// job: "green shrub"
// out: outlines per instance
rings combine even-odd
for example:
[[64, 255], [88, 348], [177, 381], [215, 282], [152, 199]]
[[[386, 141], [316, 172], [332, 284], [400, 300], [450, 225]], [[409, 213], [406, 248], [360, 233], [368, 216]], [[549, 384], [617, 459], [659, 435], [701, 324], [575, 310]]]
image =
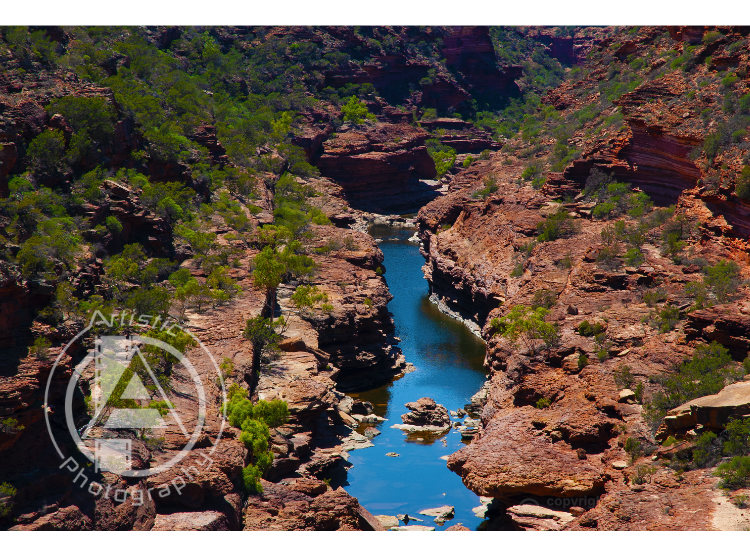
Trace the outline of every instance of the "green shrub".
[[556, 265], [561, 268], [565, 269], [569, 269], [572, 267], [573, 263], [572, 257], [568, 254], [561, 259], [556, 261]]
[[175, 408], [169, 401], [163, 400], [158, 401], [150, 401], [147, 406], [148, 408], [157, 410], [160, 414], [163, 417], [167, 415], [171, 409]]
[[516, 305], [506, 315], [492, 323], [494, 333], [500, 333], [514, 343], [520, 338], [524, 340], [530, 352], [535, 352], [535, 341], [542, 340], [547, 348], [551, 348], [556, 345], [559, 340], [559, 334], [556, 325], [546, 322], [545, 319], [550, 310], [542, 307], [533, 308], [522, 305]]
[[43, 336], [36, 337], [29, 350], [30, 355], [34, 356], [35, 358], [44, 359], [48, 358], [49, 354], [48, 351], [51, 346], [50, 340]]
[[724, 35], [720, 32], [715, 30], [710, 30], [712, 31], [707, 31], [704, 35], [702, 39], [703, 44], [710, 44], [714, 42]]
[[80, 239], [76, 231], [76, 224], [71, 218], [61, 217], [59, 218], [50, 218], [39, 223], [35, 232], [20, 247], [16, 259], [21, 268], [23, 274], [28, 277], [38, 276], [51, 277], [58, 262], [68, 271], [72, 268], [79, 250]]
[[667, 223], [662, 231], [662, 242], [661, 253], [676, 260], [677, 255], [685, 248], [686, 244], [685, 239], [689, 236], [692, 226], [684, 216], [678, 216]]
[[689, 282], [685, 287], [685, 294], [694, 299], [694, 308], [700, 309], [717, 303], [721, 304], [731, 301], [738, 293], [738, 289], [742, 284], [740, 269], [736, 261], [722, 260], [714, 265], [704, 267], [704, 276], [701, 282]]
[[566, 210], [561, 208], [556, 212], [546, 217], [545, 220], [537, 225], [538, 241], [542, 242], [553, 241], [557, 239], [569, 236], [575, 232], [575, 228], [571, 216]]
[[625, 256], [625, 263], [629, 266], [635, 267], [639, 266], [644, 263], [645, 257], [642, 251], [638, 248], [631, 248], [626, 251]]
[[592, 216], [597, 219], [607, 219], [612, 216], [616, 215], [616, 210], [617, 206], [614, 201], [606, 201], [596, 204], [592, 210]]
[[42, 30], [31, 31], [28, 27], [22, 26], [15, 27], [6, 27], [4, 30], [5, 43], [19, 62], [22, 68], [29, 70], [33, 68], [32, 62], [41, 62], [45, 67], [53, 67], [57, 56], [56, 49], [57, 43], [50, 39], [46, 31]]
[[721, 478], [720, 487], [732, 490], [739, 489], [750, 485], [750, 456], [736, 456], [726, 462], [720, 464], [714, 474]]
[[522, 171], [521, 178], [526, 181], [530, 181], [541, 176], [542, 170], [540, 166], [536, 164], [530, 164]]
[[163, 287], [157, 285], [152, 287], [142, 287], [136, 288], [127, 294], [125, 298], [125, 306], [131, 309], [138, 314], [164, 315], [168, 312], [171, 300], [171, 294]]
[[736, 262], [727, 260], [721, 260], [717, 264], [704, 268], [704, 283], [712, 293], [718, 303], [724, 303], [728, 301], [733, 297], [741, 283], [741, 278], [739, 265]]
[[606, 328], [602, 323], [596, 322], [592, 325], [588, 320], [584, 320], [577, 326], [577, 332], [581, 335], [587, 337], [595, 336], [600, 334], [604, 332]]
[[531, 306], [535, 309], [541, 307], [548, 309], [552, 308], [557, 302], [557, 295], [553, 291], [546, 289], [536, 290], [533, 297]]
[[665, 333], [673, 330], [680, 319], [680, 312], [678, 308], [668, 304], [661, 309], [654, 312], [656, 313], [652, 315], [653, 324], [660, 333]]
[[298, 241], [290, 241], [279, 254], [279, 259], [284, 266], [284, 275], [285, 279], [294, 278], [299, 278], [312, 273], [315, 267], [314, 261], [308, 256], [301, 253], [302, 249], [302, 244]]
[[522, 263], [518, 263], [513, 269], [510, 274], [511, 277], [519, 277], [523, 275], [525, 270], [523, 265]]
[[696, 440], [693, 447], [692, 460], [695, 466], [700, 468], [708, 466], [715, 462], [720, 451], [717, 444], [717, 440], [718, 436], [713, 432], [708, 431], [701, 434]]
[[541, 397], [536, 401], [535, 405], [537, 409], [545, 409], [550, 407], [551, 405], [551, 401], [549, 398], [545, 397]]
[[11, 513], [13, 506], [13, 500], [17, 493], [17, 489], [8, 482], [2, 482], [0, 485], [0, 519], [8, 517]]
[[662, 391], [655, 394], [646, 406], [646, 418], [653, 423], [658, 423], [667, 411], [695, 398], [716, 393], [729, 383], [736, 381], [744, 376], [744, 369], [733, 364], [731, 356], [726, 348], [714, 341], [709, 345], [701, 345], [697, 347], [692, 357], [682, 362], [673, 373], [657, 376], [654, 380], [662, 386]]
[[644, 464], [640, 464], [635, 469], [635, 473], [631, 477], [633, 484], [638, 485], [642, 485], [650, 481], [650, 476], [656, 472], [656, 468], [652, 466]]
[[262, 472], [255, 465], [251, 464], [244, 468], [242, 472], [243, 484], [247, 493], [254, 494], [260, 494], [264, 491], [261, 484]]
[[351, 122], [355, 124], [360, 124], [366, 120], [375, 121], [375, 116], [371, 113], [370, 113], [365, 103], [354, 96], [350, 96], [347, 100], [345, 104], [341, 106], [342, 118], [345, 121]]
[[613, 375], [614, 379], [616, 385], [622, 389], [630, 389], [633, 385], [635, 381], [635, 377], [633, 375], [629, 366], [623, 365], [614, 371]]
[[241, 291], [241, 287], [228, 274], [228, 268], [220, 265], [212, 269], [206, 279], [206, 287], [208, 288], [210, 296], [219, 304], [224, 303], [228, 301]]
[[643, 300], [649, 307], [653, 307], [657, 304], [666, 301], [668, 297], [667, 292], [663, 289], [653, 289], [646, 291], [643, 295]]
[[122, 224], [117, 217], [113, 216], [108, 216], [105, 221], [105, 224], [107, 228], [114, 237], [118, 236], [122, 232], [123, 228]]
[[723, 445], [723, 454], [731, 456], [750, 454], [750, 418], [734, 418], [729, 421], [725, 428], [726, 438]]
[[577, 366], [579, 371], [586, 367], [587, 366], [589, 362], [589, 358], [588, 357], [585, 353], [580, 353], [577, 362]]
[[477, 198], [484, 199], [498, 190], [495, 176], [486, 176], [483, 183], [484, 186], [473, 193], [472, 194], [472, 198]]
[[273, 455], [270, 449], [270, 428], [278, 427], [287, 421], [289, 414], [286, 402], [276, 399], [269, 401], [261, 400], [254, 404], [247, 398], [247, 392], [239, 387], [232, 387], [228, 393], [229, 399], [224, 407], [227, 419], [231, 425], [241, 429], [240, 439], [248, 450], [250, 454], [251, 462], [243, 471], [243, 483], [248, 493], [262, 493], [261, 478], [270, 466], [273, 460]]
[[291, 297], [291, 301], [298, 310], [303, 313], [307, 313], [317, 305], [328, 301], [328, 296], [325, 292], [321, 292], [317, 286], [299, 285], [295, 290]]
[[29, 168], [35, 175], [41, 179], [48, 179], [55, 176], [66, 168], [65, 159], [65, 140], [61, 131], [54, 129], [43, 131], [32, 140], [27, 148], [26, 152]]
[[597, 199], [597, 203], [592, 210], [592, 216], [596, 219], [610, 219], [627, 212], [631, 216], [640, 218], [652, 208], [653, 204], [648, 195], [641, 191], [633, 192], [629, 183], [615, 182], [612, 176], [608, 176], [599, 170], [593, 169], [587, 181], [583, 192], [587, 197]]
[[437, 177], [440, 178], [444, 176], [455, 165], [456, 153], [455, 149], [441, 143], [436, 139], [429, 139], [425, 142], [429, 154], [432, 158], [435, 164]]
[[74, 163], [90, 158], [101, 156], [103, 148], [112, 140], [114, 133], [114, 121], [116, 117], [115, 111], [107, 99], [100, 97], [67, 96], [55, 100], [47, 107], [48, 113], [53, 114], [58, 113], [62, 115], [73, 130], [67, 152], [68, 158]]
[[13, 417], [6, 417], [4, 418], [0, 418], [0, 433], [8, 434], [10, 435], [18, 433], [24, 430], [25, 426], [21, 425], [17, 419]]
[[643, 453], [643, 448], [641, 442], [637, 439], [629, 435], [624, 444], [624, 449], [626, 453], [630, 456], [630, 460], [631, 464], [635, 462]]

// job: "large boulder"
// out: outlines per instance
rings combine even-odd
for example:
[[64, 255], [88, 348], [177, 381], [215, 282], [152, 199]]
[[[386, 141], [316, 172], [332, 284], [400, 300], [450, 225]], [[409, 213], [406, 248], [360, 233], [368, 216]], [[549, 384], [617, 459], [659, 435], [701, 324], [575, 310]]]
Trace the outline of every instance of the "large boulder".
[[443, 406], [437, 403], [432, 399], [427, 397], [423, 397], [414, 402], [404, 404], [411, 411], [400, 416], [404, 424], [392, 426], [407, 431], [444, 431], [450, 428], [450, 418], [448, 410]]
[[750, 416], [750, 381], [743, 381], [726, 386], [718, 393], [694, 399], [669, 411], [664, 419], [664, 423], [669, 433], [680, 433], [701, 425], [712, 430], [722, 430], [730, 418]]

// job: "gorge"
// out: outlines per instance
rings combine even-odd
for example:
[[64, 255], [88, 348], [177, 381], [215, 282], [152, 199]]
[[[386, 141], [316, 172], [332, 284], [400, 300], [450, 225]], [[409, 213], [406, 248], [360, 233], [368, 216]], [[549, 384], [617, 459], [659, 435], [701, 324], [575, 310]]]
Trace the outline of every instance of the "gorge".
[[[18, 530], [738, 530], [748, 527], [750, 400], [750, 289], [750, 35], [745, 27], [156, 27], [117, 28], [50, 27], [2, 28], [0, 107], [0, 528]], [[92, 439], [128, 447], [129, 475], [89, 457], [74, 436], [102, 412], [152, 410], [164, 419], [162, 427], [99, 427]], [[101, 335], [132, 339], [144, 361], [121, 364], [122, 375], [154, 385], [103, 387], [96, 372], [79, 368]], [[87, 329], [95, 315], [153, 314], [179, 331], [150, 324], [142, 329], [117, 318], [71, 350], [67, 344]], [[176, 415], [201, 428], [190, 450]], [[170, 357], [144, 348], [148, 337], [173, 347]], [[71, 458], [88, 480], [82, 488], [59, 451]], [[182, 454], [165, 472], [148, 473]], [[91, 490], [123, 492], [121, 497], [91, 494]]]

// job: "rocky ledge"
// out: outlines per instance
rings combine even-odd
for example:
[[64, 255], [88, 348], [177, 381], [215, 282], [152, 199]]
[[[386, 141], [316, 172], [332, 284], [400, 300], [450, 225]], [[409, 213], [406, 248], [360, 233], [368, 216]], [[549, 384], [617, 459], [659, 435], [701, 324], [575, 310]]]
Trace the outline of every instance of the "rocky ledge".
[[[583, 198], [554, 203], [546, 193], [524, 185], [520, 176], [523, 166], [496, 154], [486, 164], [455, 176], [449, 183], [449, 193], [425, 206], [418, 215], [419, 236], [426, 259], [425, 272], [434, 293], [481, 328], [488, 347], [485, 364], [490, 377], [477, 400], [482, 426], [469, 445], [449, 457], [448, 464], [475, 493], [495, 498], [503, 514], [521, 528], [688, 529], [717, 526], [709, 519], [697, 524], [692, 512], [699, 498], [713, 508], [716, 482], [709, 469], [691, 470], [684, 487], [672, 485], [671, 471], [659, 470], [649, 479], [640, 475], [651, 461], [632, 462], [624, 449], [628, 437], [649, 449], [655, 440], [643, 416], [643, 401], [658, 391], [657, 376], [674, 368], [704, 342], [721, 338], [741, 361], [747, 352], [742, 330], [746, 329], [745, 292], [741, 290], [736, 309], [724, 304], [679, 318], [675, 329], [664, 333], [651, 324], [655, 314], [642, 295], [655, 284], [682, 311], [691, 304], [684, 294], [686, 282], [701, 280], [700, 268], [677, 263], [648, 241], [643, 248], [644, 260], [636, 266], [601, 264], [602, 232], [610, 223], [590, 218], [590, 207]], [[695, 208], [702, 203], [688, 194], [680, 198], [675, 211], [694, 221], [696, 233], [689, 238], [690, 254], [713, 263], [722, 257], [744, 264], [747, 246], [715, 228], [711, 212]], [[550, 306], [546, 320], [557, 327], [559, 339], [548, 347], [512, 341], [497, 332], [491, 320], [504, 316], [515, 305], [533, 306]], [[559, 210], [567, 212], [574, 232], [550, 242], [536, 241], [538, 224]], [[519, 508], [528, 499], [553, 510], [563, 506], [573, 518]], [[624, 367], [632, 374], [632, 387], [641, 383], [638, 399], [617, 384]], [[495, 175], [499, 190], [485, 198], [472, 193], [482, 188], [485, 175]], [[581, 334], [578, 330], [584, 320], [600, 326], [601, 338]], [[702, 421], [714, 416], [697, 417], [701, 409], [692, 406], [681, 411]], [[666, 498], [674, 509], [668, 517], [658, 516]], [[737, 383], [725, 396], [745, 386]], [[651, 499], [656, 490], [665, 497]]]

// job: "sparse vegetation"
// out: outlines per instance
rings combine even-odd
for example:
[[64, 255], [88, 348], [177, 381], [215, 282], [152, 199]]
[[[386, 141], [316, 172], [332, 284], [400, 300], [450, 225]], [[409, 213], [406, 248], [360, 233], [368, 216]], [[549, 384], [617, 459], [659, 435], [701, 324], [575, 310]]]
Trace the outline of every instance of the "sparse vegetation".
[[567, 237], [573, 234], [576, 228], [568, 211], [561, 208], [556, 212], [546, 217], [545, 220], [537, 225], [537, 230], [538, 234], [537, 239], [541, 242], [554, 241], [560, 238]]
[[594, 322], [592, 325], [588, 320], [584, 320], [577, 326], [577, 332], [581, 335], [587, 337], [595, 336], [599, 335], [604, 332], [606, 328], [603, 324], [599, 322]]
[[521, 338], [528, 349], [532, 353], [536, 351], [536, 342], [541, 340], [548, 349], [556, 345], [559, 339], [558, 331], [556, 325], [546, 322], [545, 319], [550, 311], [543, 307], [532, 308], [524, 305], [516, 305], [506, 315], [499, 319], [495, 318], [491, 322], [491, 328], [494, 334], [498, 333], [507, 338], [514, 343]]
[[14, 498], [17, 493], [17, 489], [11, 484], [7, 482], [2, 482], [0, 485], [0, 519], [8, 517], [11, 513], [13, 506]]
[[317, 286], [299, 285], [295, 290], [291, 297], [291, 300], [295, 307], [303, 314], [309, 314], [312, 309], [317, 306], [328, 302], [328, 296], [325, 292], [321, 292]]
[[737, 456], [719, 465], [715, 473], [721, 480], [720, 487], [727, 489], [733, 490], [746, 487], [750, 484], [750, 456]]
[[692, 357], [682, 362], [673, 373], [664, 374], [654, 379], [663, 388], [658, 392], [646, 403], [644, 416], [652, 423], [657, 424], [669, 410], [691, 399], [716, 393], [729, 383], [741, 379], [746, 373], [743, 367], [733, 362], [728, 350], [718, 343], [714, 342], [709, 345], [701, 345], [697, 347]]
[[276, 399], [269, 401], [261, 400], [254, 404], [247, 398], [247, 392], [239, 387], [230, 390], [230, 395], [225, 407], [225, 413], [230, 425], [241, 429], [240, 439], [248, 450], [250, 455], [250, 464], [245, 467], [242, 473], [245, 490], [252, 494], [260, 494], [263, 490], [260, 480], [273, 461], [273, 454], [270, 448], [270, 429], [281, 425], [287, 420], [289, 413], [286, 402]]
[[728, 302], [737, 295], [738, 290], [742, 283], [739, 266], [735, 261], [721, 260], [714, 265], [705, 267], [703, 280], [699, 282], [689, 282], [685, 287], [685, 294], [694, 299], [694, 308], [698, 309]]
[[492, 194], [498, 190], [495, 176], [486, 176], [483, 182], [483, 187], [472, 193], [472, 198], [485, 199]]

